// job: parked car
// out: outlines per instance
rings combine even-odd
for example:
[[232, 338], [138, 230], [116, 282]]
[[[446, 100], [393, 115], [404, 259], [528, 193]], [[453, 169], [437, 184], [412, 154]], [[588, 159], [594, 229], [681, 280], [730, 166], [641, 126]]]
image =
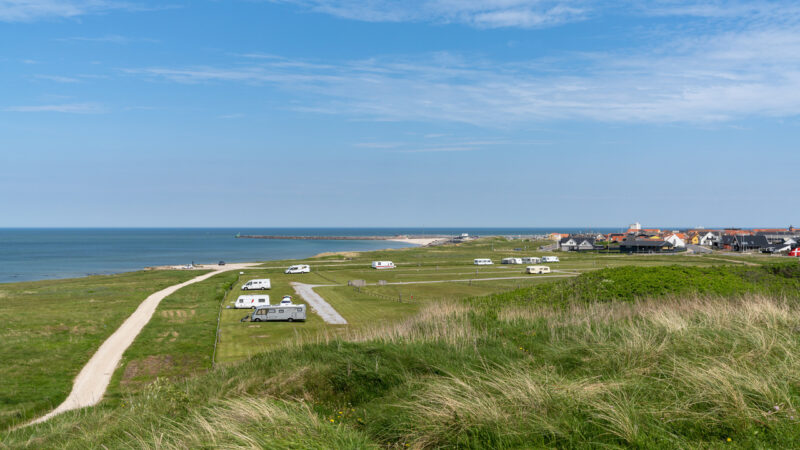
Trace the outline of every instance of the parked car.
[[270, 279], [254, 279], [248, 281], [242, 285], [241, 290], [262, 290], [271, 289], [271, 283]]
[[268, 306], [255, 310], [250, 317], [251, 322], [274, 321], [286, 321], [290, 322], [297, 321], [306, 321], [306, 305], [277, 305], [275, 306]]
[[551, 273], [551, 271], [550, 267], [546, 266], [538, 265], [534, 265], [536, 266], [530, 266], [526, 267], [526, 269], [525, 273], [530, 274], [542, 274]]
[[311, 266], [302, 264], [300, 265], [293, 265], [286, 269], [285, 273], [288, 274], [295, 274], [310, 273], [310, 267]]
[[261, 306], [270, 306], [270, 299], [268, 295], [240, 295], [237, 299], [234, 305], [234, 308], [239, 309], [254, 309]]
[[226, 263], [225, 262], [221, 260], [222, 261], [219, 261], [218, 265], [220, 266], [224, 266]]

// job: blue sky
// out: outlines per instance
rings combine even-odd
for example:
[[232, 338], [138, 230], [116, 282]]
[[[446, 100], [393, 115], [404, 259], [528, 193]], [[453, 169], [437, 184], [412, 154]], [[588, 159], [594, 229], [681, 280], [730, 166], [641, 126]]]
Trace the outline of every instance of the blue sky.
[[635, 220], [652, 226], [786, 226], [800, 223], [796, 206], [800, 190], [795, 174], [800, 166], [800, 5], [790, 2], [664, 0], [660, 1], [504, 0], [251, 0], [148, 2], [106, 0], [0, 0], [0, 226], [622, 226]]

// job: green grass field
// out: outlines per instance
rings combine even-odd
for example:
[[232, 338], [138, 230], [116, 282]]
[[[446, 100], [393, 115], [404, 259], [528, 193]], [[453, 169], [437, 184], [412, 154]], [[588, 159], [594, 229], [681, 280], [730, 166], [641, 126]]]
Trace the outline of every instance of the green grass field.
[[129, 395], [122, 404], [107, 402], [82, 412], [65, 413], [45, 424], [9, 432], [0, 443], [10, 447], [143, 447], [174, 448], [240, 447], [261, 448], [614, 448], [794, 448], [800, 445], [800, 369], [796, 331], [800, 326], [800, 267], [795, 264], [778, 266], [658, 267], [622, 267], [480, 297], [394, 305], [398, 310], [365, 296], [364, 302], [345, 287], [324, 288], [327, 299], [346, 315], [367, 309], [378, 315], [364, 318], [372, 323], [322, 335], [293, 336], [292, 342], [175, 383], [156, 381]]
[[[224, 274], [182, 289], [163, 301], [152, 319], [125, 354], [104, 402], [96, 409], [113, 413], [155, 391], [166, 390], [183, 402], [184, 395], [173, 392], [178, 381], [189, 387], [204, 376], [230, 376], [229, 368], [248, 367], [265, 352], [306, 352], [310, 342], [324, 347], [332, 342], [357, 342], [395, 338], [390, 336], [410, 332], [406, 327], [438, 328], [420, 320], [475, 298], [517, 307], [533, 302], [544, 304], [590, 302], [603, 298], [646, 298], [650, 295], [694, 295], [701, 286], [734, 286], [733, 291], [715, 290], [707, 292], [724, 298], [734, 294], [767, 295], [770, 301], [786, 295], [796, 285], [776, 282], [776, 275], [754, 272], [758, 267], [780, 259], [758, 255], [622, 255], [558, 253], [562, 262], [549, 264], [555, 272], [551, 276], [523, 275], [524, 266], [498, 265], [501, 257], [543, 256], [538, 248], [546, 242], [507, 241], [501, 238], [488, 238], [459, 245], [333, 255], [301, 261], [265, 262], [258, 268]], [[6, 363], [0, 370], [4, 382], [0, 388], [0, 429], [28, 419], [59, 403], [69, 392], [71, 379], [99, 345], [149, 293], [200, 274], [163, 271], [59, 281], [0, 285], [0, 316], [8, 325], [2, 337], [12, 344], [0, 349]], [[271, 278], [273, 289], [266, 291], [274, 305], [287, 293], [300, 303], [289, 282], [323, 285], [315, 290], [348, 320], [348, 325], [327, 325], [311, 310], [305, 323], [240, 323], [249, 310], [228, 309], [238, 295], [253, 293], [240, 291], [240, 285], [252, 278]], [[685, 282], [685, 274], [672, 269], [654, 274], [645, 271], [662, 266], [697, 268], [692, 282]], [[301, 262], [312, 265], [311, 274], [289, 275], [282, 273], [288, 265]], [[355, 433], [356, 441], [380, 445], [402, 441]], [[380, 271], [369, 268], [372, 260], [393, 260], [398, 269]], [[59, 318], [58, 324], [25, 320], [53, 310]], [[599, 279], [592, 274], [597, 270], [633, 266], [646, 272], [597, 272]], [[494, 266], [475, 267], [471, 260], [486, 256], [496, 261]], [[349, 280], [364, 280], [370, 285], [357, 289], [347, 286]], [[723, 278], [717, 279], [713, 267], [726, 267]], [[314, 414], [335, 406], [314, 404]], [[666, 286], [687, 286], [686, 290], [664, 290]], [[202, 406], [210, 397], [192, 399]], [[760, 288], [763, 283], [776, 288], [771, 291]], [[279, 370], [273, 377], [288, 376]], [[485, 308], [478, 303], [468, 308]], [[283, 404], [277, 408], [297, 408]], [[219, 368], [211, 370], [215, 360]]]
[[76, 279], [0, 284], [0, 358], [0, 429], [25, 421], [59, 404], [71, 390], [72, 380], [99, 346], [136, 308], [150, 293], [205, 273], [197, 271], [146, 271], [107, 276], [94, 276]]

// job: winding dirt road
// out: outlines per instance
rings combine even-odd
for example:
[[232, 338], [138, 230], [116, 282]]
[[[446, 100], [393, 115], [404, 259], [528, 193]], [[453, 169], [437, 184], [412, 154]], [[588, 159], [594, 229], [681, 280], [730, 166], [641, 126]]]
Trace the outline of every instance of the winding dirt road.
[[48, 420], [54, 416], [67, 411], [95, 405], [101, 400], [107, 388], [115, 370], [124, 353], [151, 318], [161, 301], [165, 298], [183, 287], [202, 281], [227, 271], [244, 269], [256, 264], [242, 263], [223, 266], [213, 266], [213, 271], [194, 278], [182, 283], [174, 285], [152, 294], [145, 299], [134, 312], [110, 337], [106, 339], [89, 361], [82, 369], [74, 381], [72, 390], [67, 398], [57, 407], [47, 414], [31, 422], [31, 424], [40, 423]]

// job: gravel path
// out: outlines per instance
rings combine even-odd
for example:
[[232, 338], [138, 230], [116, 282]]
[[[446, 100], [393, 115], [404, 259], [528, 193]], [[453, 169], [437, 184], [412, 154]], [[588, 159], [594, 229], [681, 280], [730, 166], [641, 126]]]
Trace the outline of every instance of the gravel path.
[[161, 300], [185, 286], [202, 281], [226, 271], [243, 269], [255, 265], [248, 263], [232, 264], [219, 267], [215, 266], [213, 271], [179, 284], [174, 285], [152, 294], [145, 299], [134, 312], [111, 336], [107, 338], [74, 380], [73, 388], [66, 400], [49, 413], [31, 422], [32, 424], [46, 421], [54, 416], [67, 411], [95, 405], [102, 399], [115, 370], [124, 353], [151, 318]]
[[310, 304], [314, 310], [326, 323], [333, 324], [347, 324], [346, 320], [329, 304], [318, 294], [313, 290], [315, 287], [328, 286], [326, 285], [312, 285], [295, 282], [290, 283], [297, 294]]

